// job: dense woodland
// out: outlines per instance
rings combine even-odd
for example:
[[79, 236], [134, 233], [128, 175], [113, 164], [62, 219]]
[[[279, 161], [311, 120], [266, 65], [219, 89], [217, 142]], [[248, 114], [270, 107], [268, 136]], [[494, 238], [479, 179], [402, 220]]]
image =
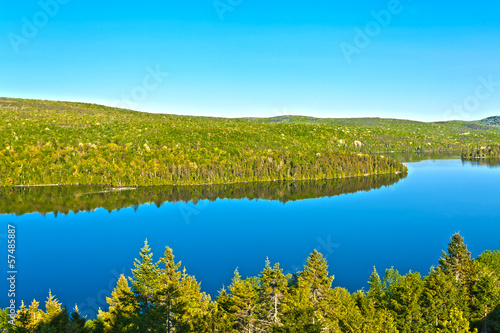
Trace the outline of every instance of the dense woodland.
[[469, 149], [462, 152], [462, 159], [474, 159], [495, 158], [500, 158], [500, 146], [491, 147], [489, 146], [487, 147], [482, 147], [474, 149]]
[[369, 281], [369, 290], [350, 293], [341, 287], [332, 288], [334, 276], [329, 273], [326, 259], [316, 250], [310, 254], [302, 271], [286, 276], [279, 264], [266, 260], [259, 276], [243, 278], [236, 269], [230, 286], [221, 289], [215, 299], [202, 292], [200, 283], [175, 261], [172, 250], [167, 246], [163, 257], [156, 262], [146, 240], [130, 277], [121, 276], [108, 300], [109, 308], [101, 310], [95, 320], [80, 317], [77, 306], [70, 311], [50, 293], [45, 303], [45, 311], [37, 300], [21, 306], [14, 315], [14, 325], [7, 324], [10, 319], [7, 308], [0, 313], [0, 326], [3, 332], [247, 332], [452, 332], [500, 332], [500, 251], [485, 251], [473, 260], [460, 234], [454, 234], [446, 251], [426, 277], [411, 271], [403, 275], [393, 268], [389, 269], [381, 276], [374, 269]]
[[458, 153], [482, 147], [500, 147], [500, 126], [460, 121], [428, 123], [390, 119], [367, 118], [351, 119], [322, 119], [290, 116], [256, 119], [232, 119], [143, 113], [91, 104], [0, 98], [0, 186], [44, 184], [94, 184], [122, 186], [189, 184], [207, 184], [270, 180], [291, 180], [337, 178], [373, 174], [406, 172], [406, 167], [393, 159], [367, 153], [398, 151], [454, 151]]
[[218, 199], [244, 199], [277, 200], [283, 203], [291, 201], [352, 193], [369, 190], [391, 185], [406, 177], [406, 174], [386, 174], [362, 177], [320, 180], [311, 180], [291, 182], [258, 182], [227, 184], [219, 184], [208, 186], [154, 186], [131, 188], [112, 188], [105, 186], [88, 186], [84, 185], [72, 186], [8, 187], [0, 187], [0, 214], [11, 214], [22, 215], [35, 212], [42, 214], [53, 213], [57, 215], [71, 212], [90, 211], [101, 208], [111, 211], [129, 207], [136, 209], [142, 204], [151, 203], [160, 208], [165, 202], [192, 202], [196, 203], [201, 200], [214, 201]]

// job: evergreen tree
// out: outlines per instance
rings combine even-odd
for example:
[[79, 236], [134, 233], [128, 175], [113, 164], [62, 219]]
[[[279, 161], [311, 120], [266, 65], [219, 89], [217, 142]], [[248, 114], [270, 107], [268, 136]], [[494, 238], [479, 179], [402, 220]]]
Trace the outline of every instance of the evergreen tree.
[[181, 273], [179, 269], [181, 262], [175, 263], [172, 249], [167, 246], [164, 255], [158, 262], [158, 266], [161, 266], [159, 276], [159, 286], [157, 294], [158, 302], [159, 306], [156, 310], [158, 315], [164, 322], [166, 328], [166, 332], [171, 333], [175, 328], [178, 320], [185, 308], [185, 304], [182, 304], [182, 298], [180, 294], [180, 283]]
[[250, 333], [255, 331], [255, 326], [257, 318], [256, 312], [256, 308], [258, 300], [260, 287], [258, 284], [257, 279], [253, 278], [242, 279], [237, 269], [236, 269], [229, 289], [231, 293], [229, 310], [236, 318], [237, 329]]
[[66, 325], [66, 330], [67, 332], [78, 333], [86, 333], [85, 329], [86, 317], [81, 316], [77, 305], [76, 304], [73, 310], [69, 315], [69, 321]]
[[471, 319], [473, 326], [484, 332], [490, 332], [494, 323], [490, 323], [491, 313], [500, 306], [500, 277], [488, 267], [477, 262], [473, 262], [471, 266], [474, 273], [468, 284], [470, 300]]
[[268, 258], [266, 258], [265, 267], [261, 273], [260, 280], [262, 285], [259, 297], [259, 317], [264, 324], [264, 328], [269, 331], [269, 327], [277, 327], [281, 326], [281, 322], [280, 318], [282, 315], [281, 303], [288, 289], [288, 279], [292, 278], [290, 274], [286, 275], [283, 274], [283, 270], [279, 267], [279, 263], [276, 263], [272, 268]]
[[117, 285], [110, 295], [112, 296], [106, 298], [107, 302], [109, 305], [109, 312], [101, 312], [101, 317], [105, 330], [112, 332], [133, 332], [135, 329], [134, 324], [138, 310], [138, 305], [124, 275], [122, 274], [117, 281]]
[[283, 327], [283, 332], [322, 332], [322, 325], [318, 321], [314, 319], [315, 311], [312, 303], [310, 290], [304, 287], [299, 286], [298, 284], [291, 284], [288, 293], [286, 293], [282, 305], [283, 315], [281, 319]]
[[329, 276], [327, 262], [317, 250], [314, 250], [307, 259], [307, 263], [304, 267], [304, 271], [300, 275], [298, 279], [299, 286], [304, 287], [310, 290], [312, 303], [315, 309], [319, 309], [331, 288], [332, 283], [334, 279], [334, 276]]
[[210, 301], [210, 297], [201, 292], [201, 286], [193, 276], [187, 274], [184, 267], [179, 287], [179, 295], [176, 306], [177, 310], [178, 324], [180, 331], [195, 331], [200, 332], [206, 328], [203, 322], [209, 314], [208, 315]]
[[18, 331], [16, 327], [16, 326], [10, 324], [9, 322], [11, 319], [8, 307], [4, 309], [0, 309], [0, 332], [5, 333], [9, 333], [16, 332]]
[[457, 233], [452, 236], [449, 244], [447, 253], [443, 251], [443, 257], [439, 259], [439, 264], [444, 272], [453, 276], [457, 282], [464, 282], [466, 279], [469, 272], [471, 259], [471, 255], [464, 243], [464, 238]]
[[88, 320], [85, 324], [84, 329], [85, 332], [90, 333], [105, 333], [105, 327], [104, 322], [101, 318], [99, 314], [96, 319], [92, 320]]
[[421, 330], [423, 325], [422, 310], [420, 306], [420, 300], [423, 288], [423, 282], [419, 273], [414, 273], [410, 272], [404, 276], [396, 278], [395, 280], [388, 285], [388, 292], [390, 295], [388, 306], [390, 310], [394, 311], [399, 331], [408, 333], [413, 332], [417, 332]]
[[17, 327], [17, 331], [22, 332], [30, 332], [33, 324], [29, 312], [28, 308], [25, 305], [23, 301], [21, 303], [21, 307], [17, 310], [15, 320], [15, 326]]
[[151, 327], [155, 327], [157, 323], [154, 310], [156, 293], [158, 288], [158, 282], [159, 272], [156, 264], [153, 262], [151, 250], [146, 239], [140, 253], [140, 259], [136, 259], [132, 273], [133, 277], [130, 279], [132, 286], [132, 290], [138, 303], [137, 326], [137, 330], [140, 332], [148, 332]]
[[296, 280], [292, 277], [291, 284], [297, 286], [292, 288], [283, 302], [284, 322], [286, 328], [290, 330], [316, 332], [324, 329], [325, 321], [325, 313], [328, 307], [328, 295], [331, 291], [331, 287], [334, 277], [329, 275], [327, 262], [317, 250], [314, 250], [307, 259], [303, 271], [298, 274]]
[[369, 290], [366, 296], [371, 299], [376, 307], [381, 308], [385, 306], [386, 292], [386, 288], [382, 282], [379, 275], [374, 267], [372, 273], [368, 282], [369, 286]]
[[[129, 332], [220, 332], [229, 333], [246, 332], [250, 333], [273, 332], [385, 332], [389, 333], [404, 332], [480, 332], [491, 333], [500, 332], [500, 277], [497, 271], [497, 252], [484, 252], [475, 260], [470, 260], [470, 255], [457, 236], [439, 266], [431, 269], [429, 275], [422, 279], [419, 273], [409, 273], [402, 277], [394, 268], [386, 270], [382, 281], [374, 267], [369, 283], [370, 289], [366, 295], [362, 290], [352, 294], [342, 288], [331, 288], [333, 276], [329, 276], [327, 261], [316, 250], [309, 256], [303, 271], [290, 275], [284, 275], [278, 263], [272, 266], [268, 258], [259, 278], [253, 277], [242, 279], [237, 269], [228, 292], [224, 288], [220, 291], [216, 302], [212, 302], [209, 296], [201, 292], [201, 287], [194, 277], [187, 274], [186, 269], [180, 272], [180, 263], [175, 262], [172, 250], [167, 247], [164, 256], [155, 265], [146, 240], [133, 270], [132, 289], [128, 284], [127, 279], [122, 275], [108, 300], [110, 306], [108, 312], [99, 311], [97, 319], [91, 320], [81, 317], [77, 305], [71, 313], [50, 292], [45, 303], [45, 312], [39, 309], [39, 304], [35, 299], [28, 308], [22, 303], [16, 314], [14, 326], [9, 324], [10, 317], [8, 309], [0, 310], [0, 332], [65, 332], [80, 333]], [[455, 260], [460, 257], [466, 260]]]
[[211, 326], [213, 332], [235, 332], [236, 322], [236, 317], [233, 313], [231, 307], [231, 297], [228, 293], [224, 287], [219, 291], [215, 304], [212, 310], [212, 316]]
[[421, 304], [423, 313], [425, 320], [425, 326], [430, 330], [445, 329], [447, 324], [452, 320], [451, 316], [452, 310], [460, 311], [461, 314], [466, 315], [468, 311], [468, 302], [467, 289], [455, 280], [453, 276], [444, 273], [440, 267], [432, 269], [427, 277], [424, 278], [424, 286], [421, 299]]
[[374, 299], [367, 296], [361, 290], [353, 294], [353, 299], [356, 301], [357, 305], [361, 312], [363, 326], [360, 331], [365, 332], [398, 333], [397, 325], [391, 312], [384, 308], [380, 308], [380, 303], [377, 307]]
[[326, 300], [327, 307], [322, 310], [321, 327], [322, 331], [333, 332], [358, 332], [362, 331], [365, 323], [361, 312], [356, 302], [346, 289], [337, 287], [328, 293]]
[[500, 251], [498, 250], [493, 251], [487, 250], [480, 254], [476, 260], [479, 263], [486, 266], [493, 272], [498, 276], [500, 277]]
[[45, 309], [46, 307], [45, 313], [43, 317], [43, 321], [45, 322], [49, 322], [54, 319], [58, 317], [62, 312], [61, 303], [56, 299], [54, 295], [53, 296], [50, 290], [49, 291], [49, 295], [45, 303]]

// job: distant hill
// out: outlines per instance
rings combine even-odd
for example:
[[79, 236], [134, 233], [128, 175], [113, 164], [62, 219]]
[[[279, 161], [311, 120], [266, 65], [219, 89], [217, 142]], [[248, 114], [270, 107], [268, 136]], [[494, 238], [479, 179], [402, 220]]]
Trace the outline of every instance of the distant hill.
[[480, 124], [492, 126], [499, 126], [500, 124], [500, 116], [492, 116], [478, 121]]

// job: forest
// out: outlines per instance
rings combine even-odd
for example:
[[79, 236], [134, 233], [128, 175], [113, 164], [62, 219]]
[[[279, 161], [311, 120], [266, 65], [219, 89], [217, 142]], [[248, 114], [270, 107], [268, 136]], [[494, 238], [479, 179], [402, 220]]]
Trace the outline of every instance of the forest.
[[238, 119], [152, 114], [83, 103], [0, 98], [0, 186], [19, 186], [48, 184], [71, 185], [109, 185], [117, 187], [130, 186], [215, 184], [240, 182], [327, 179], [390, 173], [406, 173], [404, 164], [379, 154], [389, 152], [453, 152], [459, 153], [489, 147], [494, 150], [500, 146], [500, 126], [493, 123], [452, 121], [428, 123], [404, 120], [371, 118], [345, 119], [324, 119], [295, 116], [285, 116], [269, 118], [244, 118]]
[[448, 247], [426, 276], [411, 271], [403, 275], [393, 268], [387, 269], [381, 277], [375, 268], [368, 282], [370, 288], [351, 293], [340, 287], [331, 287], [335, 276], [330, 274], [327, 260], [316, 249], [310, 254], [302, 271], [285, 275], [279, 264], [266, 259], [262, 270], [258, 276], [242, 277], [236, 268], [230, 285], [221, 289], [215, 299], [201, 291], [201, 284], [175, 259], [171, 248], [166, 247], [164, 255], [156, 261], [146, 240], [129, 278], [121, 275], [108, 300], [109, 308], [101, 310], [96, 319], [88, 320], [80, 315], [77, 304], [72, 310], [66, 307], [50, 292], [43, 308], [36, 299], [29, 304], [22, 304], [19, 309], [11, 314], [7, 308], [0, 312], [0, 326], [3, 332], [235, 332], [456, 332], [500, 332], [500, 252], [486, 250], [473, 260], [462, 236], [457, 233], [451, 237]]
[[496, 147], [482, 147], [474, 149], [470, 149], [463, 151], [461, 155], [462, 159], [476, 159], [495, 158], [499, 158], [500, 156], [500, 146]]
[[337, 196], [343, 194], [354, 193], [392, 185], [406, 177], [406, 174], [382, 174], [373, 176], [318, 180], [308, 180], [292, 182], [287, 181], [275, 182], [258, 182], [227, 184], [182, 186], [148, 186], [133, 188], [114, 188], [107, 186], [90, 186], [84, 185], [60, 186], [14, 187], [0, 187], [0, 214], [15, 214], [19, 216], [31, 213], [38, 213], [43, 215], [50, 213], [66, 215], [70, 212], [89, 212], [99, 208], [104, 208], [110, 212], [130, 207], [137, 209], [141, 204], [151, 203], [159, 208], [166, 202], [191, 202], [195, 204], [201, 200], [214, 201], [218, 199], [225, 199], [276, 200], [284, 203], [292, 201], [314, 198]]

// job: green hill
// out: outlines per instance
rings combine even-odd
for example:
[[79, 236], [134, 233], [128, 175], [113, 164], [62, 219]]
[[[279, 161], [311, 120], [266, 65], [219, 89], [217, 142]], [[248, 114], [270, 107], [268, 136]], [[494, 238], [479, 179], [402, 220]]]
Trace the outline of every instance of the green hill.
[[482, 125], [499, 126], [500, 124], [500, 116], [492, 116], [494, 117], [489, 117], [485, 119], [479, 121], [479, 123], [484, 124]]
[[93, 104], [0, 98], [0, 116], [3, 121], [0, 127], [0, 185], [71, 184], [107, 184], [116, 186], [163, 185], [181, 184], [186, 185], [278, 180], [299, 180], [350, 177], [371, 174], [406, 172], [406, 167], [393, 159], [367, 155], [353, 149], [340, 149], [334, 139], [335, 129], [323, 126], [287, 125], [273, 125], [257, 123], [242, 119], [233, 119], [152, 114], [113, 108]]
[[289, 180], [334, 178], [406, 171], [406, 167], [392, 159], [368, 155], [367, 153], [398, 151], [457, 151], [484, 146], [498, 146], [500, 142], [500, 127], [460, 121], [431, 123], [391, 119], [369, 118], [347, 119], [324, 119], [294, 116], [232, 119], [144, 113], [92, 104], [5, 98], [0, 98], [0, 185], [53, 184], [110, 184], [115, 186], [228, 183], [268, 180]]

